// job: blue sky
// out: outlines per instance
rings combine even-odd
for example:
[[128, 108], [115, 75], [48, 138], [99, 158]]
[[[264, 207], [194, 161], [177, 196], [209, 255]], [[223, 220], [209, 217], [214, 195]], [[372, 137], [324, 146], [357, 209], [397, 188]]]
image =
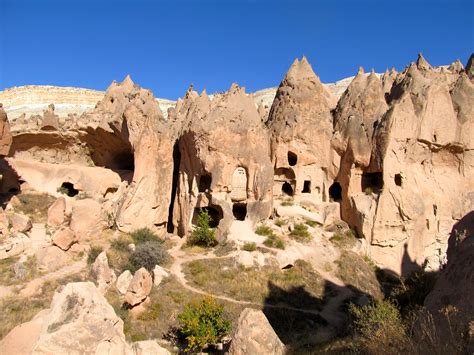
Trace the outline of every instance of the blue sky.
[[391, 66], [401, 70], [422, 51], [429, 62], [435, 65], [447, 64], [458, 58], [465, 64], [474, 47], [474, 1], [448, 0], [420, 1], [413, 0], [345, 1], [271, 1], [255, 0], [240, 1], [218, 0], [214, 1], [76, 0], [0, 0], [0, 90], [7, 87], [34, 84], [84, 87], [105, 90], [112, 80], [122, 80], [129, 72], [135, 82], [146, 88], [152, 89], [156, 96], [174, 99], [183, 95], [191, 82], [199, 90], [206, 88], [208, 92], [227, 90], [234, 81], [251, 91], [278, 85], [294, 58], [306, 55], [323, 82], [330, 82], [355, 74], [360, 66], [380, 72]]

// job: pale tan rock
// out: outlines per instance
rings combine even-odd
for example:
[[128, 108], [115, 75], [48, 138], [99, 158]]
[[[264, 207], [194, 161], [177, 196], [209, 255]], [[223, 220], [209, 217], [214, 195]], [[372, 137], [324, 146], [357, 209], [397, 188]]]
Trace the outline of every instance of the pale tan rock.
[[43, 326], [44, 318], [42, 315], [37, 315], [31, 321], [18, 325], [7, 334], [0, 342], [0, 353], [4, 355], [23, 355], [30, 354], [34, 346], [38, 340]]
[[153, 285], [153, 281], [151, 276], [149, 272], [145, 268], [141, 268], [135, 273], [125, 295], [125, 302], [132, 306], [135, 306], [143, 302], [147, 297], [151, 291]]
[[76, 236], [78, 240], [95, 236], [108, 227], [108, 224], [104, 215], [101, 204], [97, 201], [90, 199], [85, 199], [83, 200], [77, 200], [73, 202], [70, 223], [70, 227]]
[[163, 279], [169, 277], [169, 273], [162, 268], [162, 267], [158, 265], [157, 264], [153, 270], [153, 280], [154, 286], [159, 286]]
[[5, 156], [9, 154], [10, 149], [12, 141], [12, 136], [10, 131], [10, 127], [7, 115], [4, 110], [2, 105], [0, 102], [0, 156]]
[[78, 282], [68, 284], [59, 292], [55, 294], [49, 312], [45, 315], [42, 329], [39, 338], [33, 348], [33, 353], [37, 354], [82, 353], [104, 353], [105, 349], [112, 350], [116, 353], [124, 353], [130, 350], [123, 333], [123, 322], [115, 313], [113, 309], [92, 282]]
[[57, 227], [65, 223], [66, 219], [66, 201], [64, 197], [59, 197], [48, 209], [48, 225], [52, 226], [53, 227]]
[[5, 237], [9, 234], [9, 230], [10, 224], [7, 214], [2, 210], [0, 210], [0, 231], [1, 235]]
[[123, 273], [118, 276], [116, 283], [116, 287], [119, 292], [123, 295], [125, 295], [133, 278], [132, 274], [129, 270], [125, 270]]
[[52, 243], [64, 251], [67, 251], [72, 245], [78, 241], [78, 240], [74, 232], [68, 227], [63, 227], [55, 232], [52, 237]]
[[108, 289], [113, 285], [117, 278], [113, 270], [111, 270], [108, 264], [108, 259], [105, 251], [99, 254], [96, 259], [92, 265], [91, 269], [91, 273], [96, 283], [99, 290], [104, 295]]
[[285, 352], [285, 347], [273, 329], [262, 311], [248, 308], [245, 308], [242, 312], [239, 318], [236, 330], [233, 336], [229, 351], [229, 355], [273, 354], [278, 355], [283, 355]]
[[41, 130], [52, 131], [56, 130], [55, 131], [59, 130], [59, 117], [54, 113], [55, 109], [55, 108], [54, 104], [50, 104], [47, 108], [43, 113], [43, 119], [42, 123]]
[[147, 341], [142, 341], [136, 342], [132, 344], [132, 348], [135, 355], [170, 355], [170, 352], [164, 348], [159, 345], [156, 341], [150, 340], [145, 340]]
[[19, 213], [15, 213], [11, 216], [10, 221], [12, 226], [12, 230], [15, 232], [23, 233], [27, 232], [32, 229], [32, 224], [31, 219], [27, 216], [23, 214]]
[[6, 240], [2, 241], [0, 245], [0, 260], [8, 258], [14, 256], [16, 256], [30, 249], [31, 247], [31, 241], [26, 235], [21, 233], [17, 233], [17, 234], [9, 236]]
[[65, 253], [63, 250], [56, 246], [53, 245], [48, 247], [40, 249], [35, 253], [39, 270], [43, 271], [48, 272], [56, 270], [65, 265], [71, 263], [71, 256], [69, 253]]

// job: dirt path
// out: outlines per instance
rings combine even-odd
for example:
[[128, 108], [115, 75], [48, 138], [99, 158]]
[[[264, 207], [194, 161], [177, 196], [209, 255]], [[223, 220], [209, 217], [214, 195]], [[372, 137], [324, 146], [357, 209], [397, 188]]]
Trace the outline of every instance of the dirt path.
[[[224, 256], [217, 256], [210, 252], [205, 254], [191, 255], [181, 249], [185, 241], [185, 238], [175, 238], [176, 245], [167, 252], [174, 258], [174, 262], [168, 270], [178, 281], [184, 288], [192, 292], [203, 295], [213, 297], [220, 300], [233, 303], [261, 308], [263, 304], [240, 300], [225, 296], [213, 294], [194, 287], [189, 284], [183, 271], [183, 264], [197, 260], [216, 259], [233, 257], [237, 255], [238, 250]], [[349, 289], [345, 288], [343, 282], [326, 272], [322, 271], [321, 274], [328, 280], [341, 288], [336, 296], [330, 299], [321, 311], [302, 309], [284, 305], [264, 305], [268, 308], [287, 310], [309, 314], [320, 315], [326, 319], [332, 326], [339, 326], [343, 320], [341, 312], [338, 309], [342, 302], [353, 294]]]

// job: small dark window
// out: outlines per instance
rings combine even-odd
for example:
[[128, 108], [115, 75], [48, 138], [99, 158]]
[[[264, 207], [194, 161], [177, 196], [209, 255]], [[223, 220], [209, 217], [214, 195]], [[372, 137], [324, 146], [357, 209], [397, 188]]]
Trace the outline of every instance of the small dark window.
[[306, 180], [305, 179], [303, 188], [302, 193], [311, 193], [311, 182], [310, 180]]
[[282, 192], [287, 195], [292, 196], [293, 196], [294, 192], [293, 188], [290, 183], [286, 182], [282, 184]]
[[366, 192], [370, 191], [370, 193], [380, 193], [380, 192], [383, 188], [384, 183], [383, 180], [383, 173], [381, 172], [376, 172], [374, 173], [363, 173], [362, 178], [361, 185], [362, 191]]
[[437, 205], [434, 204], [433, 206], [433, 210], [434, 216], [437, 216], [437, 212], [438, 208]]
[[340, 184], [341, 183], [335, 182], [330, 186], [329, 191], [329, 195], [332, 200], [338, 202], [342, 200], [342, 188]]
[[63, 182], [61, 186], [58, 190], [62, 193], [65, 194], [70, 197], [73, 197], [79, 194], [79, 190], [75, 189], [73, 184], [69, 182]]
[[233, 214], [236, 220], [244, 221], [246, 217], [247, 213], [247, 205], [245, 204], [234, 204], [233, 207]]
[[402, 178], [401, 174], [395, 174], [394, 180], [396, 185], [398, 186], [402, 186]]
[[211, 175], [207, 174], [208, 175], [202, 175], [199, 180], [199, 184], [198, 188], [199, 192], [205, 192], [210, 189], [212, 181], [212, 179]]
[[290, 166], [295, 166], [297, 163], [297, 155], [294, 153], [290, 151], [288, 151], [288, 162]]

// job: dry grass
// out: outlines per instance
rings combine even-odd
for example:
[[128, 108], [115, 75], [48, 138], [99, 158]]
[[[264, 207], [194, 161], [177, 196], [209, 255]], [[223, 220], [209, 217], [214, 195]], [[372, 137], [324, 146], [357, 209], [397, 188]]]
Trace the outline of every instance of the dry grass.
[[[122, 308], [122, 302], [118, 293], [115, 289], [110, 290], [106, 295], [107, 300], [114, 308], [118, 316], [124, 320], [124, 333], [129, 341], [136, 341], [148, 339], [163, 338], [167, 337], [168, 333], [179, 325], [177, 318], [178, 314], [183, 311], [184, 307], [188, 302], [201, 299], [202, 295], [194, 293], [186, 289], [172, 277], [164, 280], [158, 287], [154, 287], [149, 296], [150, 302], [146, 307], [145, 311], [136, 318], [132, 318], [127, 309]], [[226, 315], [232, 322], [235, 325], [240, 313], [245, 307], [234, 303], [222, 302]]]
[[0, 312], [1, 316], [0, 329], [0, 340], [4, 337], [16, 326], [22, 323], [30, 321], [38, 312], [49, 307], [53, 296], [58, 287], [66, 284], [70, 282], [83, 281], [85, 277], [81, 274], [72, 275], [52, 281], [48, 281], [43, 284], [39, 293], [31, 297], [26, 298], [21, 298], [16, 295], [10, 296], [0, 299]]
[[330, 240], [333, 244], [342, 249], [349, 249], [353, 248], [356, 244], [356, 238], [353, 232], [349, 229], [344, 232], [338, 232], [334, 233]]
[[248, 268], [236, 264], [234, 260], [230, 258], [225, 259], [199, 260], [184, 264], [184, 271], [189, 282], [193, 285], [210, 293], [230, 297], [239, 300], [253, 302], [263, 305], [267, 303], [283, 303], [295, 307], [319, 309], [324, 302], [325, 282], [319, 274], [313, 270], [309, 264], [303, 261], [297, 261], [294, 267], [286, 270], [282, 270], [275, 266], [266, 266], [260, 269]]
[[14, 269], [17, 262], [18, 264], [19, 258], [17, 257], [11, 257], [6, 259], [0, 260], [0, 285], [16, 285], [27, 282], [33, 279], [39, 275], [39, 272], [37, 266], [36, 259], [34, 256], [30, 256], [24, 263], [21, 263], [23, 270], [24, 274], [19, 278], [15, 273]]
[[15, 210], [19, 211], [31, 218], [32, 222], [45, 223], [47, 220], [47, 213], [48, 209], [51, 205], [56, 199], [56, 198], [48, 194], [40, 194], [26, 193], [24, 194], [20, 194], [16, 196], [20, 200], [20, 205], [15, 207]]

